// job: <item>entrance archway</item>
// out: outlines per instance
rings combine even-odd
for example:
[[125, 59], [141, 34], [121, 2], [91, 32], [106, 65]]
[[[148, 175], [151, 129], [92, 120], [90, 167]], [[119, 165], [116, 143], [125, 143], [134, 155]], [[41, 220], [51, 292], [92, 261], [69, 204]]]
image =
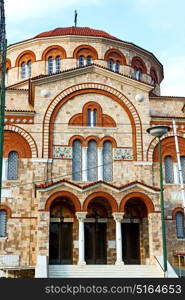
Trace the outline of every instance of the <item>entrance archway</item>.
[[74, 205], [70, 199], [66, 197], [59, 197], [53, 201], [50, 207], [50, 226], [49, 249], [49, 264], [73, 264], [73, 224], [75, 216], [75, 209]]
[[87, 264], [107, 264], [107, 243], [108, 237], [107, 238], [108, 231], [107, 233], [108, 224], [107, 224], [109, 219], [112, 218], [112, 210], [110, 205], [106, 199], [102, 197], [98, 197], [93, 199], [88, 203], [87, 210], [87, 215], [85, 223], [85, 260]]

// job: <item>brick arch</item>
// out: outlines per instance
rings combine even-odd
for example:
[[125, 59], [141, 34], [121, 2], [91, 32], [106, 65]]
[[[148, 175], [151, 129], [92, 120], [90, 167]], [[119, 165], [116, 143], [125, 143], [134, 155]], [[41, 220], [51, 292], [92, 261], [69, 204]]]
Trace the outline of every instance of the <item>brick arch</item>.
[[100, 141], [99, 137], [95, 136], [91, 135], [93, 136], [90, 136], [86, 137], [84, 146], [87, 147], [88, 147], [88, 143], [93, 140], [97, 143], [97, 148], [99, 145]]
[[30, 50], [25, 50], [27, 51], [22, 51], [24, 52], [20, 53], [16, 60], [15, 65], [15, 67], [19, 67], [23, 61], [26, 63], [30, 60], [33, 62], [37, 61], [36, 60], [36, 56], [34, 52]]
[[65, 197], [71, 200], [74, 205], [74, 206], [76, 210], [77, 211], [81, 211], [81, 205], [79, 199], [78, 200], [77, 196], [70, 192], [66, 191], [60, 191], [58, 192], [57, 192], [50, 196], [47, 200], [45, 206], [45, 211], [50, 211], [51, 206], [54, 200], [57, 200], [55, 199], [62, 197], [60, 198]]
[[86, 58], [88, 57], [86, 56], [91, 56], [93, 60], [98, 60], [98, 55], [97, 50], [93, 47], [89, 45], [81, 45], [76, 48], [75, 49], [73, 53], [73, 58], [77, 58], [81, 55], [82, 55]]
[[[5, 125], [4, 128], [5, 132], [8, 131], [13, 132], [21, 136], [21, 140], [23, 140], [23, 138], [29, 147], [25, 148], [27, 149], [31, 148], [30, 149], [31, 154], [27, 157], [37, 158], [38, 156], [38, 151], [36, 143], [32, 136], [25, 130], [23, 128], [13, 125]], [[28, 154], [30, 152], [26, 152], [28, 156]]]
[[11, 69], [11, 61], [8, 57], [6, 60], [6, 69], [9, 69], [7, 70]]
[[42, 56], [41, 60], [42, 59], [43, 60], [47, 60], [49, 56], [53, 56], [54, 58], [59, 55], [59, 57], [60, 55], [62, 59], [63, 57], [63, 59], [67, 57], [66, 50], [62, 47], [58, 45], [53, 45], [48, 47], [43, 51]]
[[108, 136], [106, 136], [102, 138], [99, 144], [99, 147], [103, 147], [103, 145], [106, 141], [110, 141], [112, 145], [113, 148], [116, 148], [117, 146], [116, 140], [112, 137]]
[[[157, 150], [154, 149], [157, 149], [158, 141], [158, 139], [157, 138], [153, 138], [148, 147], [147, 152], [147, 161], [148, 161], [152, 162], [154, 157], [154, 150], [156, 151], [155, 154], [155, 160], [157, 156]], [[170, 137], [174, 139], [174, 135], [173, 131], [169, 131], [171, 132], [167, 132], [164, 136], [161, 137], [161, 143], [163, 143], [163, 140], [169, 137]], [[180, 132], [177, 132], [177, 136], [181, 138], [181, 139], [184, 138], [184, 134]], [[184, 140], [180, 147], [181, 147], [180, 150], [182, 149], [184, 145], [185, 139], [182, 140]], [[182, 152], [180, 152], [185, 154], [185, 150]], [[163, 147], [162, 150], [164, 153]], [[175, 143], [174, 146], [175, 148]], [[180, 140], [179, 138], [178, 140]], [[175, 159], [176, 161], [176, 158]]]
[[105, 192], [95, 192], [93, 193], [86, 198], [84, 202], [82, 207], [82, 211], [87, 211], [88, 207], [88, 205], [90, 202], [92, 200], [99, 197], [106, 199], [110, 205], [112, 209], [112, 212], [118, 212], [118, 205], [116, 201], [113, 196]]
[[75, 135], [71, 137], [68, 144], [70, 146], [72, 146], [74, 141], [78, 139], [79, 140], [81, 141], [83, 147], [85, 144], [85, 138], [83, 136], [77, 135]]
[[48, 107], [45, 114], [43, 124], [43, 152], [42, 156], [45, 158], [52, 157], [52, 147], [53, 135], [54, 121], [60, 108], [68, 101], [78, 95], [90, 93], [101, 94], [111, 98], [111, 99], [119, 104], [126, 112], [130, 120], [130, 123], [132, 127], [132, 139], [134, 158], [136, 160], [143, 160], [143, 155], [142, 132], [142, 126], [140, 117], [134, 105], [125, 95], [121, 93], [117, 90], [109, 86], [98, 83], [83, 83], [68, 88], [64, 90], [55, 97]]
[[117, 49], [112, 48], [108, 50], [107, 50], [104, 56], [104, 60], [108, 61], [109, 59], [113, 59], [113, 61], [117, 61], [117, 60], [119, 61], [121, 65], [126, 65], [126, 59], [122, 52], [121, 51]]
[[175, 220], [176, 218], [176, 213], [179, 212], [183, 213], [184, 216], [184, 209], [182, 207], [178, 207], [176, 208], [172, 211], [172, 219]]
[[143, 201], [146, 206], [148, 214], [149, 213], [150, 213], [154, 212], [155, 208], [154, 210], [154, 205], [152, 200], [145, 194], [140, 192], [134, 192], [132, 193], [131, 193], [127, 195], [122, 199], [120, 203], [119, 210], [120, 212], [124, 212], [125, 206], [128, 200], [129, 202], [129, 200], [134, 198], [138, 198], [142, 201]]
[[147, 73], [147, 69], [145, 64], [144, 62], [140, 57], [136, 56], [132, 58], [131, 66], [134, 68], [134, 67], [138, 67], [137, 68], [142, 70], [142, 73], [146, 74]]
[[12, 214], [11, 209], [6, 205], [0, 205], [0, 210], [5, 210], [7, 215], [7, 218], [11, 218]]

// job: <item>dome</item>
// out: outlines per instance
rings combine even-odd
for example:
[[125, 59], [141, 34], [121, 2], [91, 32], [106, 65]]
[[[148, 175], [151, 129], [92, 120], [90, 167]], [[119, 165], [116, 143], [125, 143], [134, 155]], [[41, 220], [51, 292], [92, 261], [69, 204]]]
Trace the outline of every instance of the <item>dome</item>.
[[121, 41], [121, 40], [103, 31], [94, 29], [87, 27], [76, 27], [72, 26], [74, 27], [58, 28], [57, 28], [53, 30], [41, 33], [35, 36], [34, 38], [50, 37], [55, 36], [76, 35], [81, 36], [90, 36], [101, 37], [119, 41]]

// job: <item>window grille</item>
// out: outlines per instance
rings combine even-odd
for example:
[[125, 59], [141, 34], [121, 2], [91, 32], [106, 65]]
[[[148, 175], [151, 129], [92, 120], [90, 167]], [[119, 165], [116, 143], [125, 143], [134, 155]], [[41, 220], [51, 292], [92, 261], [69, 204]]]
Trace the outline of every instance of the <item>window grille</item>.
[[96, 142], [92, 140], [88, 143], [87, 156], [87, 177], [88, 181], [96, 181], [97, 179], [97, 146]]
[[106, 141], [103, 146], [103, 180], [105, 181], [109, 181], [109, 182], [113, 180], [113, 170], [112, 153], [112, 145], [110, 141]]
[[73, 146], [72, 150], [73, 152], [72, 169], [72, 179], [76, 181], [81, 181], [82, 179], [82, 145], [80, 140], [76, 140], [73, 142]]
[[5, 210], [0, 210], [0, 237], [4, 237], [6, 236], [6, 232], [7, 218], [7, 214]]
[[9, 153], [8, 160], [8, 172], [7, 179], [10, 180], [16, 180], [18, 176], [18, 153], [14, 151], [13, 151]]
[[118, 72], [120, 71], [120, 62], [118, 61], [116, 61], [115, 66], [115, 71]]
[[180, 158], [181, 166], [182, 171], [183, 183], [185, 183], [185, 156], [181, 156]]
[[91, 65], [92, 61], [92, 57], [91, 56], [87, 56], [87, 60], [86, 63], [87, 65]]
[[181, 212], [177, 212], [176, 215], [176, 230], [177, 238], [185, 238], [185, 234], [184, 223], [184, 214]]
[[57, 56], [55, 60], [56, 66], [56, 73], [60, 72], [61, 66], [61, 60], [60, 56]]
[[21, 78], [24, 79], [26, 78], [26, 64], [24, 61], [21, 65]]
[[174, 183], [174, 174], [173, 165], [173, 161], [171, 157], [172, 156], [166, 156], [164, 160], [165, 170], [165, 182], [168, 183]]
[[28, 71], [28, 77], [31, 77], [32, 75], [32, 63], [30, 60], [27, 65]]
[[84, 58], [81, 54], [81, 56], [79, 56], [79, 67], [80, 67], [84, 66]]
[[50, 57], [48, 59], [48, 74], [52, 74], [53, 72], [53, 59], [54, 58]]

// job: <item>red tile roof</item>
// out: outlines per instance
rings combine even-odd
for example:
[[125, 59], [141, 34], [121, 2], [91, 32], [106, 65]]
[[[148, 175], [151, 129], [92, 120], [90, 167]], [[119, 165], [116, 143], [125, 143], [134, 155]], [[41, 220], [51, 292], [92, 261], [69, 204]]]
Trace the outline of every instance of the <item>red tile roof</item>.
[[35, 36], [34, 38], [50, 37], [55, 36], [76, 35], [81, 36], [91, 36], [108, 38], [109, 39], [121, 41], [121, 40], [103, 31], [94, 29], [87, 27], [76, 27], [72, 26], [74, 27], [58, 28], [57, 28], [53, 30], [41, 33]]

